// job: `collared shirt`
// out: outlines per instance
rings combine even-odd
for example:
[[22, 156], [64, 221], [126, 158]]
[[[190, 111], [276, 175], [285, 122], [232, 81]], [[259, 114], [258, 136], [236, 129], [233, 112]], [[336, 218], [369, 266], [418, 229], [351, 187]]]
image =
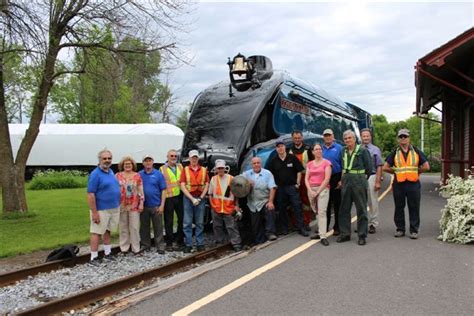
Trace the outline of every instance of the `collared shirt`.
[[[372, 164], [369, 151], [361, 145], [358, 152], [353, 151], [350, 155], [346, 145], [341, 153], [341, 160], [342, 160], [345, 152], [348, 151], [348, 156], [349, 162], [352, 155], [355, 155], [352, 166], [351, 170], [364, 170], [366, 174], [363, 174], [365, 179], [369, 176], [372, 169]], [[358, 177], [360, 174], [355, 174], [345, 173], [342, 178]]]
[[272, 173], [268, 170], [262, 168], [258, 174], [252, 170], [253, 169], [245, 171], [242, 175], [247, 179], [254, 183], [253, 188], [249, 194], [247, 198], [247, 205], [251, 212], [257, 212], [261, 210], [269, 200], [270, 193], [271, 189], [276, 188], [276, 185]]
[[90, 174], [88, 180], [87, 193], [94, 193], [96, 201], [96, 207], [97, 211], [111, 209], [116, 208], [120, 206], [120, 200], [121, 196], [120, 187], [119, 183], [116, 178], [113, 171], [110, 169], [107, 171], [102, 170], [100, 167], [96, 167]]
[[342, 170], [342, 149], [343, 147], [339, 144], [335, 142], [334, 142], [328, 147], [325, 145], [322, 146], [323, 159], [324, 158], [330, 161], [332, 165], [332, 174], [340, 173]]
[[371, 143], [367, 144], [363, 144], [362, 147], [365, 147], [369, 152], [371, 156], [372, 160], [372, 174], [375, 174], [376, 172], [377, 167], [382, 166], [383, 166], [384, 163], [382, 159], [382, 155], [380, 149], [376, 146]]
[[295, 185], [297, 182], [297, 174], [300, 172], [305, 171], [301, 163], [297, 158], [297, 157], [291, 154], [286, 154], [284, 161], [277, 155], [271, 160], [269, 164], [269, 168], [270, 172], [274, 175], [275, 181], [278, 186], [282, 186]]
[[144, 203], [144, 207], [150, 208], [153, 207], [159, 207], [161, 204], [161, 199], [162, 191], [166, 189], [166, 181], [163, 175], [160, 171], [153, 168], [148, 174], [145, 170], [141, 170], [139, 173], [142, 179], [143, 183], [143, 187], [145, 198]]

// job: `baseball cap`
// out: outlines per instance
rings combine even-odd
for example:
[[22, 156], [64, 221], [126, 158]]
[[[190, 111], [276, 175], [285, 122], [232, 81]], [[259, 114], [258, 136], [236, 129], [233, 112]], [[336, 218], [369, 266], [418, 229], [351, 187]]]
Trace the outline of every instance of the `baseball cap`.
[[219, 159], [215, 161], [215, 166], [216, 170], [218, 168], [224, 168], [226, 167], [226, 163], [225, 160]]
[[151, 156], [153, 155], [147, 154], [144, 156], [143, 155], [142, 162], [148, 159], [154, 160], [155, 159]]
[[400, 129], [398, 132], [397, 136], [406, 135], [404, 136], [409, 136], [410, 134], [408, 129]]
[[193, 156], [199, 157], [199, 152], [196, 150], [193, 150], [189, 151], [189, 157], [195, 157]]
[[285, 145], [285, 143], [281, 140], [277, 140], [275, 144], [275, 146], [278, 146], [282, 144]]
[[326, 135], [333, 135], [333, 133], [332, 129], [325, 129], [323, 132], [323, 136]]

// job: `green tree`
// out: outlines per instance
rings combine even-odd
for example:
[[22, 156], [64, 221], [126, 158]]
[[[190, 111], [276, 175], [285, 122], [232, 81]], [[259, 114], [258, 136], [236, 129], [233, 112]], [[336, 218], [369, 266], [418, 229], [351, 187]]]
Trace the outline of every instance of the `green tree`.
[[373, 115], [372, 118], [374, 130], [374, 135], [373, 140], [374, 144], [378, 146], [381, 150], [384, 157], [386, 157], [390, 152], [397, 145], [396, 140], [396, 129], [394, 125], [388, 122], [386, 117], [383, 115]]
[[[52, 87], [58, 78], [67, 74], [83, 73], [84, 69], [71, 68], [63, 69], [58, 62], [61, 51], [84, 50], [95, 48], [100, 49], [104, 52], [124, 52], [127, 51], [113, 44], [104, 44], [103, 38], [91, 38], [86, 31], [94, 26], [101, 28], [109, 26], [122, 38], [129, 36], [140, 38], [148, 49], [133, 49], [135, 53], [142, 54], [154, 51], [168, 51], [176, 56], [174, 39], [166, 39], [166, 35], [171, 33], [182, 26], [177, 17], [182, 14], [187, 6], [187, 1], [154, 1], [144, 2], [124, 0], [106, 1], [71, 0], [39, 0], [33, 1], [7, 0], [0, 3], [0, 36], [2, 40], [0, 50], [0, 161], [0, 178], [2, 189], [3, 212], [26, 212], [28, 208], [26, 203], [24, 175], [28, 157], [39, 133], [39, 129]], [[5, 76], [4, 66], [10, 56], [18, 53], [26, 53], [24, 60], [40, 72], [32, 96], [30, 122], [15, 157], [11, 146], [6, 101]], [[104, 110], [101, 115], [109, 114]], [[122, 96], [128, 95], [123, 91]], [[99, 89], [96, 94], [101, 94]]]

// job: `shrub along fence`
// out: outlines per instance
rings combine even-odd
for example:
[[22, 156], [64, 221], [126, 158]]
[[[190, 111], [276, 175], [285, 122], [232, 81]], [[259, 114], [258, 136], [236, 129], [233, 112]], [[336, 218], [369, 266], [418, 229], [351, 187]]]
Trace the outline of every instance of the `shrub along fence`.
[[80, 188], [87, 187], [87, 179], [89, 173], [75, 170], [64, 170], [60, 171], [50, 170], [36, 172], [33, 176], [33, 178], [28, 185], [28, 189], [33, 190], [46, 190], [57, 189], [76, 188]]

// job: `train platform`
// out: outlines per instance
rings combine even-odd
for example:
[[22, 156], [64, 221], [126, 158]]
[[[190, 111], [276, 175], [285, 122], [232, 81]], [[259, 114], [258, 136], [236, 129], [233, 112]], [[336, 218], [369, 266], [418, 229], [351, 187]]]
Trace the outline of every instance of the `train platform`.
[[294, 234], [280, 239], [270, 245], [191, 280], [138, 303], [121, 312], [120, 315], [186, 315], [192, 313], [198, 315], [254, 315], [261, 314], [286, 315], [291, 313], [301, 315], [449, 315], [474, 315], [474, 249], [472, 245], [460, 245], [444, 243], [438, 240], [441, 209], [446, 203], [436, 190], [440, 176], [423, 175], [422, 180], [421, 222], [419, 239], [413, 241], [407, 237], [394, 238], [393, 209], [392, 192], [388, 193], [380, 202], [380, 223], [376, 234], [369, 235], [366, 246], [357, 246], [357, 237], [354, 233], [350, 242], [339, 244], [335, 242], [335, 237], [329, 237], [330, 247], [324, 247], [319, 242]]

